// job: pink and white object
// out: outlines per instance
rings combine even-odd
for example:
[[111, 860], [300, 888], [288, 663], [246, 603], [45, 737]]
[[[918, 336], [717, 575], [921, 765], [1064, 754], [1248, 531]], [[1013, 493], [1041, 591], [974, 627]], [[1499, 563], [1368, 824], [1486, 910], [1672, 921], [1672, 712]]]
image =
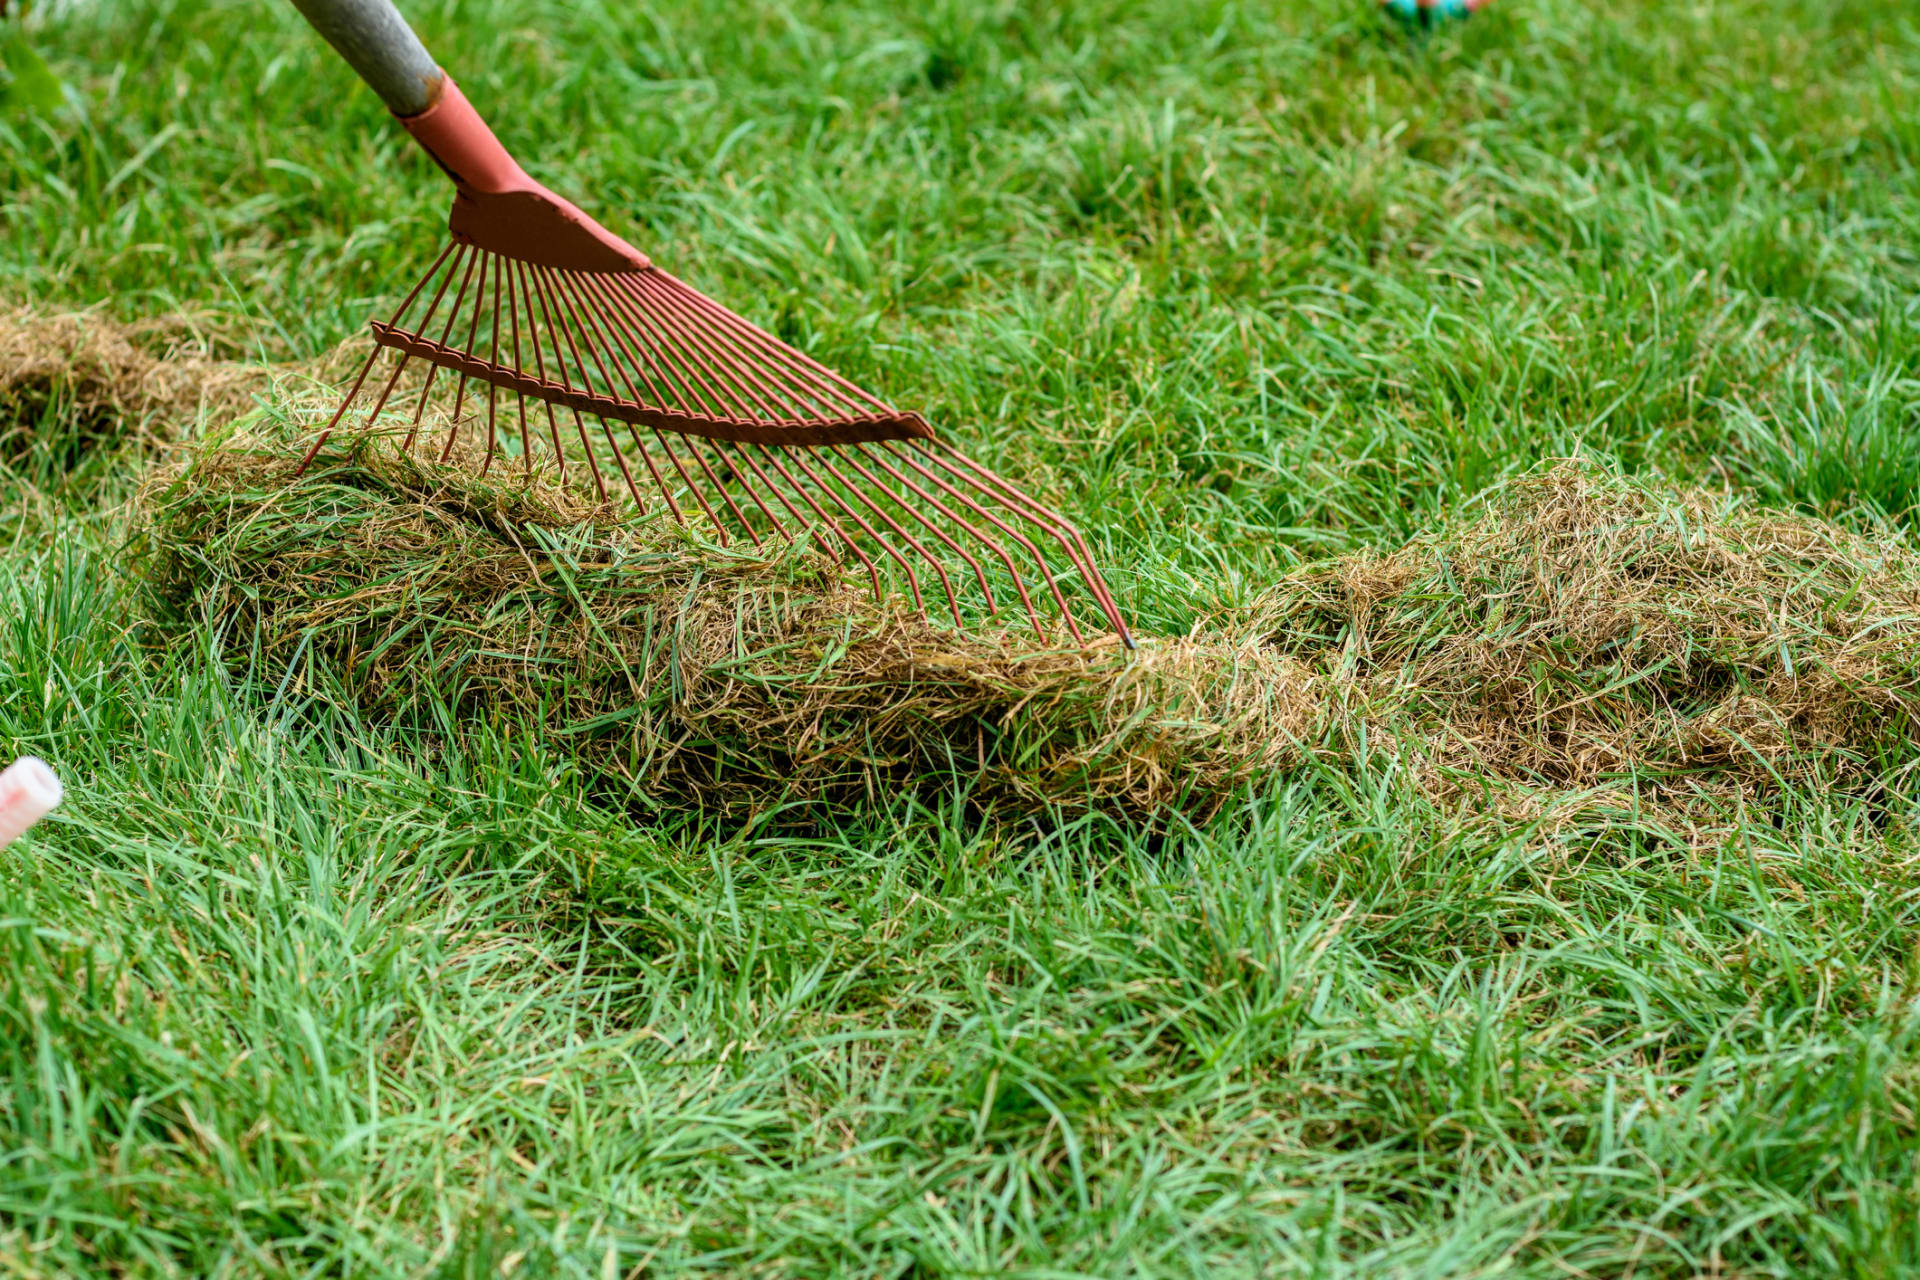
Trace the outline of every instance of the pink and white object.
[[58, 805], [63, 795], [63, 787], [45, 763], [35, 757], [23, 757], [0, 773], [0, 850], [6, 847]]

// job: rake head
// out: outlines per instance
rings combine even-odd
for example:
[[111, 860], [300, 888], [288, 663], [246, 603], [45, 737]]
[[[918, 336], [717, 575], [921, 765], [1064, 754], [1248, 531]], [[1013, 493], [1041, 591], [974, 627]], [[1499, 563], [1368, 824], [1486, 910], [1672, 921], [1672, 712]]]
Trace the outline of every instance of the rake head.
[[[388, 320], [371, 323], [375, 345], [346, 398], [306, 456], [308, 462], [353, 410], [363, 430], [397, 413], [410, 449], [427, 432], [441, 432], [444, 459], [465, 432], [484, 436], [484, 463], [550, 468], [612, 500], [623, 496], [644, 511], [664, 507], [676, 520], [702, 519], [722, 545], [810, 542], [865, 575], [877, 596], [903, 590], [926, 619], [944, 615], [963, 628], [1015, 609], [1045, 642], [1109, 629], [1131, 648], [1132, 641], [1081, 534], [1064, 517], [943, 442], [920, 414], [898, 410], [677, 279], [524, 173], [447, 77], [434, 105], [401, 121], [453, 179], [452, 241]], [[435, 384], [443, 375], [454, 383], [451, 416], [426, 413]], [[404, 371], [418, 359], [426, 377], [390, 407]], [[369, 378], [384, 352], [392, 367], [384, 378]]]

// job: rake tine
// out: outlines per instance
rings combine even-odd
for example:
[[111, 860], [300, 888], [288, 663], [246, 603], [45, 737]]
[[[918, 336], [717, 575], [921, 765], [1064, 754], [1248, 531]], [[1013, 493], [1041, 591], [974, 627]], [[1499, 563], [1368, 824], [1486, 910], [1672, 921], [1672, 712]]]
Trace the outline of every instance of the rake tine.
[[411, 452], [419, 429], [422, 424], [430, 393], [439, 369], [439, 365], [429, 363], [427, 376], [423, 383], [422, 389], [402, 447], [405, 452]]
[[[579, 323], [572, 301], [544, 268], [535, 267], [534, 271], [544, 290], [551, 293], [565, 309], [565, 315], [579, 331], [579, 341], [584, 344], [595, 366], [600, 368], [604, 380], [606, 373], [591, 333]], [[610, 450], [636, 507], [644, 509], [646, 503], [639, 490], [612, 426], [604, 415], [597, 415]], [[582, 383], [591, 386], [589, 373], [585, 362], [581, 360], [573, 329], [563, 327], [562, 332], [580, 370]]]
[[[850, 452], [835, 448], [830, 452], [845, 459], [870, 485], [871, 489], [853, 485], [835, 471], [843, 486], [858, 496], [931, 564], [941, 581], [948, 597], [956, 628], [965, 627], [960, 615], [956, 592], [945, 567], [910, 533], [895, 522], [871, 497], [873, 490], [885, 493], [911, 518], [916, 520], [949, 547], [967, 559], [978, 574], [979, 565], [945, 533], [909, 504], [903, 502], [879, 480]], [[834, 470], [830, 462], [822, 462], [830, 471]], [[986, 583], [982, 575], [981, 584], [985, 589]]]
[[[514, 287], [513, 275], [510, 271], [507, 287], [507, 294], [515, 373], [525, 373], [521, 349], [517, 294]], [[523, 453], [523, 474], [530, 478], [534, 471], [534, 457], [533, 448], [527, 425], [524, 393], [516, 391], [516, 405], [519, 430]]]
[[617, 438], [611, 424], [602, 416], [599, 420], [611, 452], [637, 509], [645, 509], [646, 503], [637, 486], [623, 451], [618, 444]]
[[[1012, 583], [1030, 622], [1043, 643], [1047, 641], [1047, 632], [1030, 592], [1014, 558], [999, 541], [958, 514], [942, 507], [941, 509], [993, 552], [1009, 572]], [[941, 482], [939, 478], [921, 468], [909, 458], [902, 457], [905, 462], [958, 501], [1018, 541], [1044, 570], [1045, 562], [1035, 547], [1016, 530], [995, 519], [992, 514]], [[931, 495], [927, 495], [927, 501], [940, 505]], [[903, 481], [912, 485], [910, 478], [902, 477]], [[997, 613], [999, 607], [995, 603], [992, 610]], [[915, 492], [923, 492], [915, 485]]]
[[820, 375], [849, 395], [857, 402], [883, 413], [892, 411], [892, 407], [833, 371], [813, 360], [803, 352], [780, 341], [667, 272], [656, 270], [655, 274], [671, 289], [722, 325], [743, 335], [749, 340]]
[[[439, 461], [444, 465], [450, 457], [458, 438], [466, 388], [469, 377], [463, 370], [459, 380], [453, 416], [446, 442]], [[477, 335], [481, 309], [478, 295], [476, 293], [466, 346], [466, 350], [472, 350]], [[477, 253], [473, 261], [484, 263], [486, 255]], [[482, 290], [484, 290], [484, 277], [485, 269], [482, 265]], [[463, 281], [461, 295], [465, 294], [467, 282]], [[456, 312], [459, 303], [456, 299]], [[469, 272], [473, 269], [470, 262]]]
[[[642, 333], [622, 311], [617, 296], [589, 274], [586, 281], [594, 295], [601, 300], [603, 312], [611, 310], [611, 319], [603, 326], [614, 334], [628, 361], [653, 393], [653, 400], [661, 402], [668, 398], [660, 395], [657, 385], [647, 370], [650, 363], [657, 366], [660, 362], [657, 353], [652, 360], [643, 359], [628, 341], [629, 331], [635, 343], [651, 342], [649, 335]], [[661, 374], [675, 407], [685, 412], [694, 411], [662, 369]], [[642, 399], [635, 390], [634, 397], [637, 403]], [[623, 375], [631, 391], [633, 384]]]
[[885, 596], [876, 564], [849, 534], [821, 508], [808, 489], [793, 478], [778, 454], [764, 444], [755, 445], [781, 474], [799, 496], [827, 527], [840, 537], [861, 561], [869, 573], [876, 600]]
[[[530, 271], [540, 287], [543, 303], [550, 303], [552, 314], [560, 317], [553, 327], [560, 333], [579, 373], [581, 385], [591, 390], [592, 384], [589, 366], [580, 354], [583, 343], [595, 366], [600, 367], [604, 379], [605, 369], [591, 336], [579, 323], [570, 300], [557, 285], [551, 273], [536, 265]], [[638, 505], [645, 505], [635, 486], [614, 432], [604, 415], [597, 415], [609, 447]], [[556, 360], [563, 382], [571, 386], [565, 358], [556, 351]], [[592, 452], [583, 431], [583, 444], [592, 463]]]
[[[918, 472], [967, 509], [997, 528], [1024, 548], [1040, 569], [1042, 581], [1047, 585], [1070, 631], [1077, 640], [1081, 638], [1066, 601], [1044, 555], [1027, 536], [946, 480], [917, 461], [911, 449], [893, 450], [894, 441], [880, 442], [892, 453]], [[1010, 566], [1016, 588], [1031, 616], [1037, 612], [1017, 569]]]
[[[1016, 579], [1018, 575], [1011, 560], [995, 541], [890, 464], [885, 457], [869, 453], [866, 444], [853, 446], [862, 457], [871, 461], [893, 479], [957, 525], [970, 536], [993, 549]], [[935, 532], [958, 554], [964, 558], [972, 569], [982, 589], [990, 615], [997, 614], [999, 607], [990, 584], [981, 565], [962, 545], [943, 534], [936, 527]], [[904, 509], [921, 518], [910, 503], [893, 493], [894, 500]], [[930, 521], [928, 528], [935, 528]]]
[[[808, 528], [811, 523], [793, 504], [782, 489], [761, 469], [760, 465], [740, 442], [727, 442], [739, 457], [754, 473], [765, 487], [770, 491], [802, 529]], [[842, 560], [838, 549], [823, 541], [821, 545], [838, 561]], [[797, 541], [796, 536], [786, 533], [782, 528], [782, 535], [790, 543]]]
[[[526, 280], [527, 270], [525, 263], [514, 262], [514, 274], [520, 283], [520, 291], [525, 298], [531, 347], [534, 355], [537, 378], [543, 383], [546, 379], [539, 332], [535, 319], [532, 294]], [[558, 469], [558, 482], [564, 484], [566, 476], [566, 456], [561, 442], [552, 402], [542, 399], [549, 425], [549, 433]]]
[[[403, 442], [402, 450], [411, 454], [429, 399], [430, 393], [440, 366], [431, 362], [408, 433]], [[467, 246], [462, 245], [458, 256], [441, 281], [426, 312], [423, 316], [416, 331], [422, 335], [438, 310], [447, 286], [460, 269], [467, 252]], [[458, 311], [465, 286], [463, 282], [461, 295], [457, 296], [443, 324], [440, 342], [445, 345]]]
[[[864, 400], [846, 394], [851, 384], [839, 379], [796, 349], [782, 343], [728, 312], [715, 316], [716, 309], [704, 296], [683, 287], [678, 292], [661, 282], [646, 281], [635, 285], [688, 317], [718, 343], [725, 344], [747, 364], [782, 382], [781, 398], [798, 409], [796, 416], [803, 418], [819, 413], [830, 415], [859, 415], [872, 412], [892, 413], [891, 407], [868, 395]], [[666, 283], [673, 279], [661, 273]]]
[[[402, 446], [404, 452], [411, 452], [429, 400], [430, 393], [440, 367], [436, 364], [429, 363], [428, 370], [414, 414]], [[422, 331], [430, 324], [445, 294], [446, 289], [459, 269], [460, 258], [456, 257], [454, 265], [442, 278], [418, 326]], [[405, 304], [396, 310], [393, 324], [409, 308], [413, 299], [411, 295]], [[438, 271], [440, 265], [456, 246], [451, 244], [436, 262], [433, 271]], [[463, 257], [466, 246], [458, 246]]]
[[676, 521], [684, 524], [684, 518], [669, 489], [636, 427], [632, 424], [627, 424], [630, 437], [657, 489], [673, 517]]
[[[388, 321], [391, 326], [399, 327], [400, 320], [445, 261], [457, 248], [464, 254], [467, 247], [451, 240], [419, 282], [396, 309]], [[423, 328], [430, 322], [433, 310], [451, 277], [450, 271], [448, 278], [442, 281], [434, 296], [434, 302], [418, 327]]]
[[[1083, 540], [1070, 523], [991, 471], [949, 446], [942, 446], [938, 456], [931, 450], [927, 451], [939, 464], [967, 483], [1034, 523], [1060, 543], [1069, 560], [1080, 575], [1116, 632], [1129, 648], [1133, 647], [1131, 637], [1120, 618], [1102, 579], [1094, 568]], [[961, 466], [977, 474], [982, 479], [974, 479], [953, 465], [956, 461]]]
[[302, 475], [328, 439], [339, 422], [357, 397], [382, 348], [376, 345], [369, 353], [347, 397], [343, 400], [326, 427], [318, 434], [297, 468], [295, 475]]
[[[594, 340], [595, 328], [579, 318], [583, 313], [596, 320], [584, 294], [572, 288], [565, 273], [543, 273], [549, 277], [549, 284], [557, 295], [561, 297], [580, 332], [580, 336], [607, 386], [611, 389], [615, 383], [608, 372], [607, 362], [603, 360], [599, 349]], [[688, 450], [754, 545], [759, 546], [761, 541], [724, 486], [713, 473], [704, 456], [690, 439]], [[666, 452], [702, 507], [713, 521], [718, 531], [721, 545], [727, 545], [725, 529], [717, 514], [707, 502], [669, 447], [664, 437], [660, 437], [661, 448]], [[638, 401], [639, 395], [616, 357], [612, 362], [614, 368], [620, 370], [621, 380], [625, 383], [630, 394]], [[599, 338], [600, 344], [606, 344], [605, 332], [601, 330]], [[624, 459], [621, 464], [625, 470]], [[656, 481], [659, 475], [655, 472]], [[615, 451], [619, 452], [616, 444]]]
[[[593, 308], [583, 303], [568, 277], [568, 273], [549, 271], [540, 267], [539, 273], [562, 306], [574, 330], [610, 396], [618, 397], [618, 388], [601, 353], [601, 347], [608, 345], [601, 327], [591, 322], [595, 319]], [[619, 369], [630, 396], [638, 403], [640, 396], [616, 359], [612, 359], [613, 368]], [[586, 371], [583, 366], [583, 381]]]
[[[738, 467], [729, 456], [725, 447], [728, 442], [708, 442], [720, 459], [727, 472], [769, 521], [775, 534], [786, 542], [791, 543], [793, 538], [761, 497], [753, 484], [743, 477]], [[698, 453], [697, 446], [690, 443], [690, 449]]]
[[711, 469], [695, 438], [689, 437], [686, 442], [687, 449], [734, 516], [739, 525], [745, 532], [755, 547], [759, 547], [761, 542], [728, 490]]
[[629, 422], [628, 432], [659, 493], [676, 522], [684, 524], [684, 517], [679, 507], [675, 502], [669, 487], [655, 464], [651, 455], [635, 426]]
[[[559, 348], [559, 341], [552, 336], [556, 332], [565, 340], [568, 350], [572, 351], [575, 363], [580, 365], [580, 359], [571, 334], [564, 326], [556, 323], [553, 317], [557, 308], [548, 295], [547, 285], [537, 266], [529, 266], [528, 276], [537, 287], [541, 313], [547, 318], [550, 342], [554, 346], [557, 371], [564, 386], [571, 388], [571, 382], [564, 355]], [[608, 501], [607, 489], [580, 412], [576, 407], [572, 411], [583, 452], [602, 502]], [[584, 365], [581, 378], [585, 378]]]
[[846, 501], [834, 487], [821, 481], [808, 464], [805, 451], [795, 451], [794, 462], [813, 482], [816, 487], [822, 491], [877, 544], [880, 549], [898, 563], [906, 574], [910, 591], [917, 611], [925, 618], [926, 611], [917, 576], [910, 562], [885, 539], [878, 534], [859, 512]]
[[609, 291], [612, 322], [608, 325], [618, 334], [630, 334], [636, 343], [645, 344], [650, 358], [643, 359], [630, 348], [626, 348], [630, 360], [650, 386], [654, 385], [646, 372], [650, 366], [667, 386], [675, 407], [686, 413], [726, 416], [728, 407], [713, 389], [704, 385], [697, 371], [688, 369], [672, 343], [658, 331], [649, 314], [625, 305], [616, 292]]
[[[735, 399], [734, 407], [741, 417], [754, 417], [754, 412], [745, 409], [745, 402], [750, 402], [762, 416], [773, 421], [801, 419], [813, 412], [787, 392], [769, 385], [758, 376], [752, 366], [718, 358], [720, 353], [713, 343], [704, 344], [705, 354], [697, 331], [699, 321], [680, 312], [669, 299], [653, 298], [657, 308], [650, 313], [666, 328], [683, 351], [691, 351], [695, 360], [714, 379], [724, 384], [745, 401]], [[635, 291], [654, 292], [643, 282], [636, 282]], [[770, 403], [768, 397], [784, 403], [782, 408]]]
[[578, 369], [583, 387], [588, 385], [587, 373], [571, 331], [567, 326], [567, 317], [553, 293], [543, 270], [538, 265], [529, 265], [528, 274], [540, 299], [542, 314], [546, 317], [548, 328], [548, 339], [555, 355], [555, 369], [564, 390], [575, 390], [567, 355], [572, 354], [573, 367]]
[[[441, 278], [427, 309], [415, 331], [423, 334], [437, 312], [447, 288], [456, 274], [461, 273], [463, 264], [470, 268], [471, 264], [468, 260], [468, 246], [462, 245], [453, 263]], [[444, 345], [459, 306], [459, 298], [464, 295], [464, 283], [461, 295], [457, 295], [452, 309], [443, 325], [441, 341]]]
[[[677, 361], [673, 358], [666, 359], [662, 364], [678, 373], [690, 391], [696, 383], [701, 390], [694, 391], [695, 399], [705, 399], [709, 411], [719, 416], [743, 416], [729, 414], [729, 410], [737, 408], [708, 382], [701, 369], [697, 352], [690, 363], [688, 351], [679, 334], [666, 325], [665, 318], [642, 308], [622, 308], [621, 312], [629, 321], [644, 329], [654, 338], [657, 349], [677, 351]], [[623, 280], [631, 293], [635, 286]]]
[[[491, 361], [497, 365], [499, 354], [500, 282], [501, 260], [497, 255], [492, 258], [494, 293], [490, 319], [490, 344], [489, 353]], [[488, 416], [486, 453], [481, 470], [481, 476], [485, 477], [489, 470], [497, 449], [497, 385], [489, 380], [487, 412]]]
[[604, 503], [611, 501], [601, 471], [592, 450], [587, 430], [580, 412], [576, 408], [572, 413], [579, 439], [600, 500]]
[[[755, 366], [770, 376], [778, 377], [780, 371], [765, 365], [753, 353], [741, 352], [750, 362], [744, 370], [754, 386], [786, 404], [785, 416], [797, 419], [822, 410], [832, 412], [832, 405], [818, 397], [814, 397], [814, 408], [808, 409], [806, 399], [794, 396], [792, 383], [785, 392], [769, 385], [754, 374]], [[635, 281], [629, 291], [637, 296], [643, 293], [658, 306], [672, 309], [693, 325], [711, 332], [711, 326], [696, 313], [689, 313], [670, 293], [657, 289], [647, 281]], [[783, 416], [782, 411], [774, 408], [758, 395], [749, 392], [750, 396], [766, 415], [777, 420]], [[731, 343], [731, 339], [723, 337], [723, 341]]]
[[723, 523], [691, 477], [664, 435], [656, 428], [654, 432], [657, 443], [680, 477], [687, 492], [691, 494], [716, 529], [720, 545], [724, 547], [729, 545], [727, 534]]
[[1135, 647], [1131, 636], [1095, 562], [1091, 551], [1077, 527], [1059, 513], [1039, 502], [1011, 483], [984, 466], [949, 446], [942, 446], [945, 453], [982, 476], [1003, 495], [1003, 499], [1016, 509], [1023, 509], [1027, 516], [1060, 541], [1114, 630], [1128, 649]]
[[384, 408], [390, 395], [400, 376], [411, 360], [411, 354], [402, 353], [401, 359], [397, 362], [379, 397], [368, 413], [364, 422], [363, 430], [372, 428], [380, 413]]

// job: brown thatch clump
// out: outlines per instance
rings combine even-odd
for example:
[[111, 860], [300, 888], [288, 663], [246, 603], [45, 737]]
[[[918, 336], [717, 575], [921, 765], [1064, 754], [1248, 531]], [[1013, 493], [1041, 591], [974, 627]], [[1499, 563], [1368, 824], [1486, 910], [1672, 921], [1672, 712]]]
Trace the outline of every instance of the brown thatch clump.
[[377, 714], [424, 723], [436, 702], [465, 717], [513, 717], [667, 803], [735, 808], [793, 796], [850, 799], [959, 779], [1004, 808], [1100, 806], [1137, 815], [1212, 813], [1244, 785], [1305, 761], [1396, 749], [1438, 799], [1529, 815], [1618, 797], [1679, 813], [1816, 785], [1888, 802], [1912, 789], [1920, 692], [1920, 559], [1810, 519], [1755, 513], [1724, 497], [1664, 493], [1576, 463], [1521, 478], [1448, 525], [1394, 552], [1338, 558], [1291, 574], [1262, 599], [1185, 638], [1049, 651], [1005, 634], [964, 636], [933, 628], [812, 554], [763, 557], [710, 547], [670, 523], [626, 519], [562, 490], [403, 454], [389, 442], [342, 443], [296, 479], [290, 442], [263, 439], [204, 450], [148, 486], [147, 561], [157, 596], [177, 618], [216, 624], [238, 639], [232, 651], [321, 692], [338, 690]]
[[178, 424], [195, 420], [203, 408], [236, 408], [267, 379], [267, 372], [259, 365], [214, 359], [205, 354], [205, 344], [182, 335], [177, 324], [158, 323], [140, 328], [121, 326], [97, 311], [48, 312], [25, 306], [0, 309], [0, 454], [16, 452], [28, 433], [39, 427], [51, 407], [63, 415], [80, 439], [89, 441], [130, 432], [152, 439], [166, 439]]
[[1513, 482], [1476, 512], [1390, 553], [1351, 556], [1309, 569], [1282, 583], [1261, 606], [1273, 646], [1354, 690], [1353, 703], [1399, 723], [1442, 793], [1474, 793], [1488, 780], [1559, 792], [1630, 785], [1651, 801], [1776, 792], [1783, 783], [1817, 783], [1881, 795], [1912, 778], [1912, 745], [1920, 704], [1920, 557], [1818, 520], [1752, 511], [1721, 495], [1663, 492], [1568, 462]]
[[1039, 650], [1001, 634], [967, 636], [933, 628], [894, 600], [877, 601], [837, 565], [812, 553], [769, 558], [706, 546], [671, 523], [629, 520], [544, 484], [480, 478], [472, 466], [443, 467], [379, 440], [327, 449], [299, 479], [284, 443], [233, 443], [163, 472], [149, 487], [149, 569], [158, 595], [175, 615], [239, 628], [248, 656], [320, 683], [319, 664], [367, 709], [411, 718], [436, 699], [471, 717], [519, 716], [665, 802], [726, 808], [792, 797], [853, 799], [914, 786], [924, 777], [967, 780], [976, 799], [1018, 809], [1099, 805], [1133, 813], [1212, 812], [1240, 786], [1296, 761], [1324, 713], [1316, 681], [1257, 637], [1157, 641], [1130, 655], [1112, 643], [1085, 649]]

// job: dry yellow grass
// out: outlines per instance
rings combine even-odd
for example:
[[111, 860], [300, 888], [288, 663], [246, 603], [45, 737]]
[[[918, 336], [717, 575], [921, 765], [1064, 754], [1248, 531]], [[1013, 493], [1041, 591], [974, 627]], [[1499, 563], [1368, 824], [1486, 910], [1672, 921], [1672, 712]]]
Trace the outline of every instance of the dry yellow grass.
[[1338, 762], [1362, 736], [1402, 751], [1437, 798], [1532, 814], [1567, 800], [1630, 790], [1636, 802], [1679, 809], [1737, 799], [1764, 802], [1784, 785], [1815, 783], [1882, 797], [1912, 781], [1911, 727], [1920, 698], [1920, 562], [1815, 520], [1749, 511], [1721, 496], [1664, 493], [1573, 462], [1520, 479], [1462, 518], [1393, 552], [1348, 556], [1292, 574], [1254, 605], [1129, 655], [1115, 646], [1038, 650], [1012, 634], [961, 635], [932, 628], [814, 555], [767, 558], [714, 548], [673, 525], [628, 519], [545, 483], [478, 475], [470, 458], [445, 466], [372, 438], [330, 449], [300, 478], [289, 440], [233, 441], [164, 471], [148, 487], [150, 565], [173, 616], [239, 629], [246, 653], [322, 688], [328, 680], [377, 713], [413, 717], [437, 699], [472, 717], [519, 716], [665, 803], [728, 809], [790, 799], [847, 799], [962, 779], [978, 799], [1014, 809], [1099, 807], [1143, 817], [1211, 814], [1242, 788], [1317, 755]]
[[36, 429], [51, 406], [59, 409], [83, 441], [130, 433], [152, 441], [171, 437], [183, 423], [195, 421], [204, 409], [235, 410], [270, 379], [270, 369], [256, 364], [211, 358], [205, 341], [193, 338], [178, 323], [156, 322], [137, 327], [121, 326], [100, 310], [49, 312], [29, 307], [0, 308], [0, 452], [12, 451], [26, 432]]
[[570, 493], [403, 453], [388, 440], [331, 448], [299, 479], [285, 442], [235, 442], [164, 471], [149, 487], [151, 567], [159, 595], [179, 617], [238, 626], [258, 641], [261, 660], [314, 677], [321, 662], [367, 708], [409, 716], [437, 698], [475, 716], [520, 715], [666, 802], [730, 808], [779, 800], [869, 797], [926, 779], [965, 780], [977, 799], [1021, 808], [1102, 806], [1137, 814], [1213, 812], [1236, 788], [1295, 762], [1322, 719], [1320, 688], [1304, 667], [1250, 633], [1152, 642], [1131, 656], [1115, 645], [1038, 650], [1008, 634], [962, 635], [932, 628], [894, 599], [878, 601], [830, 561], [803, 552], [772, 559], [706, 546], [673, 525], [625, 520]]
[[1905, 759], [1920, 700], [1920, 561], [1911, 553], [1808, 518], [1755, 511], [1718, 494], [1667, 492], [1627, 482], [1589, 465], [1568, 463], [1513, 482], [1478, 510], [1393, 552], [1352, 556], [1297, 574], [1262, 603], [1275, 645], [1351, 686], [1355, 702], [1380, 708], [1402, 726], [1439, 791], [1475, 791], [1487, 780], [1556, 793], [1625, 786], [1669, 803], [1696, 795], [1764, 797], [1790, 781], [1882, 792], [1912, 776]]

